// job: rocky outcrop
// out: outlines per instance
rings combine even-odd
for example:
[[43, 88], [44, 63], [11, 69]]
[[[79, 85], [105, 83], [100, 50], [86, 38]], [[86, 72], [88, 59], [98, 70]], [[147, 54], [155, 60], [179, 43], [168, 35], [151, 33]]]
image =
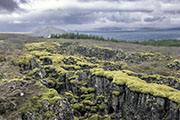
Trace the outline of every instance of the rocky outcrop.
[[124, 61], [130, 64], [131, 63], [139, 64], [146, 61], [158, 61], [162, 59], [172, 60], [171, 56], [162, 56], [160, 53], [156, 52], [152, 53], [148, 52], [126, 52], [120, 49], [116, 49], [116, 50], [111, 48], [96, 46], [91, 46], [79, 45], [78, 42], [73, 42], [71, 43], [62, 43], [62, 50], [61, 52], [65, 54], [75, 55], [77, 54], [81, 56], [84, 56], [98, 59], [102, 60], [113, 61]]
[[[94, 76], [90, 84], [93, 84], [96, 88], [96, 95], [99, 95], [108, 96], [108, 101], [105, 105], [106, 110], [106, 114], [110, 114], [112, 119], [119, 120], [117, 119], [123, 118], [127, 120], [137, 119], [138, 120], [160, 120], [164, 119], [169, 120], [175, 120], [180, 118], [179, 109], [177, 103], [171, 101], [165, 98], [159, 97], [155, 97], [150, 94], [145, 94], [129, 90], [126, 86], [121, 86], [114, 84], [111, 83], [108, 79]], [[116, 93], [112, 91], [117, 91], [117, 93]], [[111, 86], [112, 87], [107, 87], [107, 86]]]
[[125, 55], [123, 51], [121, 50], [113, 50], [109, 48], [105, 48], [93, 47], [91, 48], [83, 46], [77, 46], [79, 47], [75, 48], [74, 52], [84, 56], [90, 57], [94, 57], [99, 59], [108, 60], [117, 60], [115, 61], [121, 60], [125, 58]]
[[[61, 93], [63, 93], [62, 91], [72, 91], [71, 95], [72, 95], [70, 99], [69, 97], [69, 102], [71, 102], [71, 105], [81, 105], [81, 104], [78, 104], [85, 101], [83, 100], [89, 100], [92, 102], [91, 105], [83, 103], [82, 105], [82, 109], [77, 108], [73, 108], [75, 109], [75, 115], [78, 117], [80, 116], [84, 116], [86, 115], [81, 113], [83, 113], [83, 111], [89, 112], [88, 111], [85, 107], [90, 106], [90, 109], [91, 109], [95, 106], [98, 106], [102, 104], [105, 107], [101, 110], [100, 108], [96, 107], [95, 107], [96, 111], [100, 112], [102, 116], [107, 114], [111, 116], [111, 119], [116, 120], [122, 119], [123, 118], [127, 120], [137, 119], [138, 120], [160, 120], [164, 119], [169, 120], [175, 120], [180, 118], [179, 109], [178, 104], [165, 98], [161, 97], [156, 97], [150, 94], [146, 94], [138, 92], [132, 91], [126, 86], [124, 84], [122, 87], [111, 82], [113, 81], [103, 77], [92, 76], [85, 86], [81, 85], [81, 88], [87, 89], [87, 93], [78, 90], [78, 85], [74, 84], [73, 85], [70, 83], [66, 81], [65, 82], [63, 89], [61, 88]], [[79, 72], [79, 82], [85, 79], [89, 79], [87, 73], [85, 73], [81, 72], [80, 74]], [[88, 91], [88, 88], [95, 88], [95, 90], [93, 91]], [[77, 100], [80, 102], [75, 104], [72, 101], [72, 100], [76, 101]], [[89, 109], [90, 113], [93, 113], [93, 111]], [[86, 97], [83, 99], [82, 95]], [[64, 78], [68, 80], [68, 77]], [[77, 96], [78, 98], [74, 97]], [[76, 111], [77, 109], [79, 112]], [[92, 98], [87, 98], [90, 97]]]

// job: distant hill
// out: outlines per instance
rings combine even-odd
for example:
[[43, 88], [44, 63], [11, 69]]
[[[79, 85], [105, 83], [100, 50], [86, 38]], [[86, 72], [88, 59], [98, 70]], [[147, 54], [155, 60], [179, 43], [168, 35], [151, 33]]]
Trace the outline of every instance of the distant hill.
[[180, 30], [180, 27], [172, 28], [168, 28], [154, 27], [100, 27], [102, 28], [98, 28], [95, 30], [104, 31], [145, 31], [160, 30]]
[[33, 32], [32, 33], [31, 35], [34, 36], [40, 36], [47, 37], [52, 34], [63, 34], [68, 32], [66, 31], [65, 30], [54, 27], [50, 27], [52, 26], [48, 27], [41, 27], [37, 29]]

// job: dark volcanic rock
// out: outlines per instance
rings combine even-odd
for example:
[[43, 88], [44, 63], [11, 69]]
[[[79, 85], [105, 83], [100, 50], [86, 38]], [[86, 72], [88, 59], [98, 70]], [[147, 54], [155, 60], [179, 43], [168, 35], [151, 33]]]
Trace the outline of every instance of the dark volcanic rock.
[[125, 56], [125, 54], [120, 50], [113, 50], [106, 48], [102, 48], [94, 47], [90, 48], [83, 46], [77, 46], [79, 47], [75, 48], [74, 52], [76, 53], [76, 52], [81, 55], [83, 55], [89, 57], [94, 57], [99, 59], [108, 60], [117, 60], [115, 61], [123, 59]]

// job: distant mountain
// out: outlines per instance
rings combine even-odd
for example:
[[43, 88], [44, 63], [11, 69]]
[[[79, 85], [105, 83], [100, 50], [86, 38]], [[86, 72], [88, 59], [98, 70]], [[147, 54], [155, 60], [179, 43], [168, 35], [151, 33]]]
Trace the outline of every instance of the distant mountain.
[[180, 27], [173, 28], [169, 28], [155, 27], [100, 27], [102, 28], [98, 28], [95, 30], [106, 31], [138, 31], [142, 30], [144, 31], [159, 30], [180, 30]]
[[175, 27], [177, 28], [171, 28], [168, 30], [180, 30], [180, 27]]
[[48, 27], [41, 27], [37, 29], [33, 32], [32, 33], [31, 35], [36, 36], [40, 36], [47, 37], [52, 34], [63, 34], [68, 32], [66, 31], [65, 30], [54, 27], [50, 27], [52, 26]]

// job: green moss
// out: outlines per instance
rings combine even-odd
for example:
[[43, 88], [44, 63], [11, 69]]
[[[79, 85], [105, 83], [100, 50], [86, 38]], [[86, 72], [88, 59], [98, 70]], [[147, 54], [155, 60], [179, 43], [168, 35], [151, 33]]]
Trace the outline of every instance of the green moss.
[[42, 89], [45, 89], [45, 86], [43, 84], [42, 85], [40, 81], [36, 81], [35, 83], [36, 87], [37, 85], [40, 90]]
[[86, 105], [94, 106], [95, 104], [95, 103], [89, 100], [83, 100], [82, 103]]
[[180, 63], [180, 60], [178, 59], [176, 59], [172, 61], [168, 64]]
[[79, 78], [79, 76], [77, 75], [73, 75], [73, 76], [68, 78], [68, 80], [70, 80], [74, 79], [75, 80]]
[[117, 96], [121, 93], [119, 91], [113, 91], [112, 94]]
[[94, 47], [96, 48], [110, 50], [108, 51], [113, 51], [113, 49], [109, 47], [104, 47], [96, 45]]
[[62, 67], [55, 65], [46, 65], [45, 64], [44, 69], [49, 69], [51, 71], [55, 70], [58, 75], [64, 75], [69, 71], [64, 70]]
[[48, 89], [48, 91], [47, 92], [42, 94], [43, 95], [39, 95], [41, 96], [41, 100], [40, 98], [41, 102], [47, 100], [51, 103], [49, 104], [54, 104], [55, 102], [59, 100], [63, 100], [63, 98], [61, 98], [55, 89]]
[[96, 106], [92, 106], [91, 109], [92, 112], [97, 112], [97, 107]]
[[79, 61], [78, 60], [77, 65], [82, 66], [80, 67], [87, 66], [91, 68], [100, 66], [98, 65], [100, 64], [95, 64], [87, 62], [83, 62]]
[[147, 56], [152, 57], [157, 54], [158, 55], [160, 54], [158, 53], [154, 54], [156, 53], [143, 52], [137, 52], [136, 54], [140, 55], [141, 56]]
[[52, 89], [44, 88], [43, 86], [43, 90], [42, 93], [38, 95], [33, 97], [33, 99], [21, 108], [20, 107], [20, 111], [24, 113], [29, 112], [38, 111], [43, 108], [42, 102], [45, 101], [47, 101], [51, 104], [55, 104], [55, 102], [57, 102], [59, 100], [63, 100], [63, 98], [59, 97], [59, 96], [56, 90]]
[[102, 103], [98, 106], [100, 110], [104, 110], [105, 109], [104, 104], [105, 103]]
[[[145, 79], [149, 78], [159, 80], [161, 79], [161, 76], [159, 75], [148, 75], [142, 74], [142, 77], [140, 77]], [[165, 77], [164, 76], [164, 78], [165, 78]]]
[[39, 115], [35, 118], [38, 120], [43, 120], [43, 116], [41, 115]]
[[50, 50], [55, 50], [53, 49], [57, 48], [61, 46], [58, 42], [40, 42], [36, 43], [31, 43], [25, 44], [26, 48], [31, 51], [34, 50], [45, 50], [43, 49]]
[[80, 119], [75, 116], [74, 117], [74, 120], [78, 120]]
[[73, 109], [80, 110], [84, 107], [84, 105], [80, 103], [75, 103], [77, 104], [73, 104], [72, 107]]
[[158, 103], [153, 103], [154, 106], [158, 106]]
[[70, 83], [73, 84], [77, 82], [77, 80], [71, 80]]
[[98, 114], [94, 114], [88, 119], [91, 120], [99, 120], [98, 117], [99, 119], [99, 115]]
[[18, 82], [19, 81], [23, 81], [26, 76], [22, 76], [19, 78], [7, 79], [3, 79], [0, 81], [5, 82], [10, 82], [14, 81]]
[[39, 68], [34, 68], [34, 69], [30, 71], [30, 72], [26, 75], [31, 76], [38, 72], [39, 70]]
[[34, 56], [30, 54], [24, 54], [26, 55], [19, 56], [18, 59], [14, 59], [11, 61], [17, 65], [23, 65], [21, 64], [28, 65], [30, 61], [31, 60], [36, 56]]
[[128, 65], [124, 62], [114, 62], [110, 61], [98, 60], [99, 65], [100, 63], [99, 68], [101, 65], [101, 67], [105, 66], [103, 67], [108, 68], [112, 70], [113, 68], [114, 70], [121, 69], [125, 69], [127, 66]]
[[3, 43], [4, 41], [5, 40], [0, 40], [0, 43]]
[[146, 104], [148, 104], [154, 100], [150, 99], [147, 99], [146, 102]]
[[63, 65], [64, 64], [63, 61], [62, 61], [65, 56], [64, 56], [60, 54], [51, 54], [51, 56], [41, 56], [40, 59], [48, 58], [52, 60], [53, 65], [62, 64]]
[[108, 115], [104, 115], [103, 120], [111, 120], [111, 117]]
[[42, 116], [44, 116], [44, 118], [48, 119], [49, 117], [50, 119], [53, 114], [53, 112], [51, 111], [46, 111], [45, 114], [44, 112]]
[[90, 100], [90, 99], [94, 98], [95, 94], [93, 93], [89, 94], [82, 94], [80, 97], [86, 100]]
[[86, 111], [87, 110], [91, 110], [91, 107], [89, 106], [85, 106]]
[[180, 60], [180, 59], [176, 59], [172, 61], [167, 64], [167, 67], [172, 68], [178, 68], [179, 70], [180, 64], [179, 66]]
[[61, 67], [65, 68], [66, 69], [73, 69], [78, 70], [82, 67], [75, 65], [62, 65]]
[[83, 93], [90, 93], [95, 92], [95, 88], [90, 88], [82, 87], [80, 89], [82, 94]]
[[96, 96], [96, 100], [103, 98], [101, 99], [103, 99], [106, 97], [102, 95], [98, 95], [100, 96]]
[[47, 82], [49, 87], [51, 88], [55, 86], [56, 82], [50, 79], [45, 79]]
[[83, 81], [79, 81], [77, 84], [80, 86], [84, 86], [88, 84], [87, 83], [85, 80], [81, 80]]
[[78, 100], [73, 99], [69, 101], [71, 102], [69, 103], [73, 104], [78, 103]]
[[101, 77], [104, 76], [104, 70], [101, 68], [93, 68], [95, 69], [90, 69], [91, 72], [97, 76]]
[[122, 70], [122, 72], [127, 73], [129, 75], [139, 75], [139, 73], [136, 73], [132, 71], [128, 70]]
[[[18, 118], [17, 120], [22, 120], [22, 118]], [[0, 118], [1, 118], [1, 117], [0, 116]]]
[[174, 80], [178, 82], [180, 82], [180, 79], [178, 78], [176, 78], [172, 76], [164, 76], [156, 74], [154, 75], [148, 75], [141, 73], [136, 73], [132, 71], [128, 70], [123, 70], [124, 73], [126, 73], [131, 76], [137, 76], [142, 79], [149, 79], [149, 78], [154, 80], [157, 81], [170, 80]]
[[74, 95], [73, 94], [70, 90], [69, 92], [65, 92], [65, 95], [70, 96], [77, 99], [80, 98], [78, 96]]
[[44, 50], [43, 51], [39, 51], [35, 50], [36, 51], [32, 51], [28, 53], [36, 57], [49, 56], [51, 56], [53, 54]]

